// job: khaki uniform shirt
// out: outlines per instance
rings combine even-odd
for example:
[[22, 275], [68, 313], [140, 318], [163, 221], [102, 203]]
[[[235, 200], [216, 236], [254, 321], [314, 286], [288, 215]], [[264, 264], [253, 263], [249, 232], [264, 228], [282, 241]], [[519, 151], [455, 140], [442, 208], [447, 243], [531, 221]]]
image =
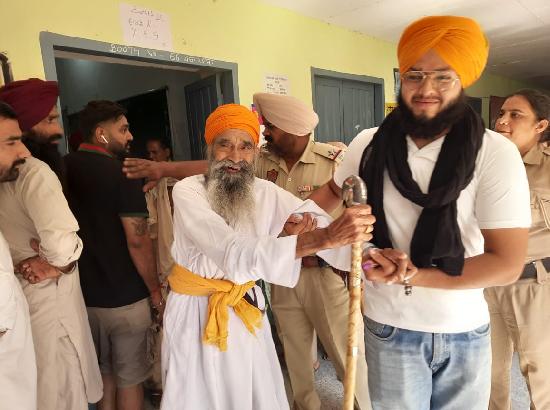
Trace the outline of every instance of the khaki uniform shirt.
[[[256, 176], [273, 182], [280, 187], [290, 192], [299, 198], [303, 200], [307, 199], [312, 192], [331, 180], [336, 166], [342, 162], [345, 151], [332, 145], [331, 145], [310, 140], [299, 160], [294, 165], [291, 170], [288, 170], [285, 160], [272, 153], [262, 150], [257, 167]], [[334, 217], [339, 216], [343, 211], [343, 204], [330, 214]]]
[[[51, 264], [57, 266], [65, 266], [78, 259], [82, 251], [82, 242], [76, 233], [79, 228], [63, 194], [59, 179], [46, 164], [36, 158], [28, 158], [25, 163], [19, 167], [20, 175], [15, 181], [0, 184], [0, 229], [9, 245], [14, 265], [36, 254], [29, 245], [32, 238], [39, 239], [41, 255]], [[18, 276], [29, 306], [38, 373], [38, 398], [39, 408], [56, 410], [57, 397], [65, 393], [57, 391], [58, 375], [56, 371], [56, 362], [58, 362], [57, 339], [68, 335], [78, 355], [81, 376], [84, 381], [88, 402], [97, 402], [102, 396], [102, 382], [79, 281], [78, 268], [72, 273], [63, 275], [57, 279], [49, 279], [36, 284], [32, 284]]]
[[169, 187], [173, 187], [178, 180], [171, 178], [162, 178], [154, 188], [147, 192], [145, 197], [149, 214], [148, 223], [156, 252], [157, 272], [160, 276], [161, 283], [165, 283], [174, 262], [171, 253], [171, 248], [173, 241], [173, 215], [170, 197]]
[[523, 162], [524, 162], [529, 183], [532, 219], [532, 223], [529, 233], [528, 250], [526, 263], [545, 258], [550, 256], [550, 147], [546, 144], [538, 144], [523, 156]]

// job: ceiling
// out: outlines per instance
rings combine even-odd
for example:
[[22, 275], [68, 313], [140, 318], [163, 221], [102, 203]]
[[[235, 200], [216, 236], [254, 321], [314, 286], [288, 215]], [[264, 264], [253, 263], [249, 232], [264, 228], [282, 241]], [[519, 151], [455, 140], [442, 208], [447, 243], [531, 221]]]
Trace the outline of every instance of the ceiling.
[[483, 28], [490, 42], [490, 53], [487, 68], [489, 72], [511, 78], [528, 82], [536, 86], [550, 90], [550, 0], [261, 0], [266, 3], [291, 10], [303, 15], [375, 37], [397, 43], [401, 33], [408, 24], [418, 18], [429, 15], [458, 15], [471, 17], [478, 21]]

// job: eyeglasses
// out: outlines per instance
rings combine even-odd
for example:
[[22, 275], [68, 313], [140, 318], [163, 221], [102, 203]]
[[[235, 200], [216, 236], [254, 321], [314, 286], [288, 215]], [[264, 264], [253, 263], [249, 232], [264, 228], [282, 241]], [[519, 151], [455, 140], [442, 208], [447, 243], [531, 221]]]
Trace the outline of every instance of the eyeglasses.
[[444, 91], [453, 87], [459, 79], [452, 71], [409, 71], [402, 74], [401, 77], [402, 83], [407, 86], [413, 88], [418, 88], [423, 84], [426, 78], [429, 78], [436, 89], [440, 91]]

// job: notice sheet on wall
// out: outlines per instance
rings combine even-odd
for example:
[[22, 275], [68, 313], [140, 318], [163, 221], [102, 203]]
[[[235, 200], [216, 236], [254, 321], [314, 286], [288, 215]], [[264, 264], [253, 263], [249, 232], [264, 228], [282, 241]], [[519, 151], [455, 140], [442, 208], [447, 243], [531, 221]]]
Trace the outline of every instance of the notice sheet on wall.
[[290, 95], [290, 82], [288, 77], [282, 75], [272, 74], [266, 74], [264, 80], [264, 88], [265, 92], [274, 94], [285, 95]]
[[172, 50], [172, 37], [169, 18], [167, 14], [142, 7], [121, 3], [120, 6], [120, 16], [123, 33], [124, 42], [129, 45], [139, 46], [153, 49]]

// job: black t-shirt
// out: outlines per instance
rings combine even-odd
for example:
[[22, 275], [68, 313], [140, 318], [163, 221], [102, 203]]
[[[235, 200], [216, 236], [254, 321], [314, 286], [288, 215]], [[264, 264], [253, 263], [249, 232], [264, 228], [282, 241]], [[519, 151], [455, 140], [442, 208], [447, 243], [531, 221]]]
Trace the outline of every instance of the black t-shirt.
[[65, 157], [67, 177], [67, 199], [80, 227], [79, 233], [84, 245], [79, 262], [80, 281], [86, 305], [90, 307], [118, 307], [128, 305], [148, 297], [149, 293], [130, 256], [121, 217], [148, 217], [147, 208], [140, 181], [127, 179], [123, 174], [121, 162], [99, 147], [83, 144], [80, 150]]

